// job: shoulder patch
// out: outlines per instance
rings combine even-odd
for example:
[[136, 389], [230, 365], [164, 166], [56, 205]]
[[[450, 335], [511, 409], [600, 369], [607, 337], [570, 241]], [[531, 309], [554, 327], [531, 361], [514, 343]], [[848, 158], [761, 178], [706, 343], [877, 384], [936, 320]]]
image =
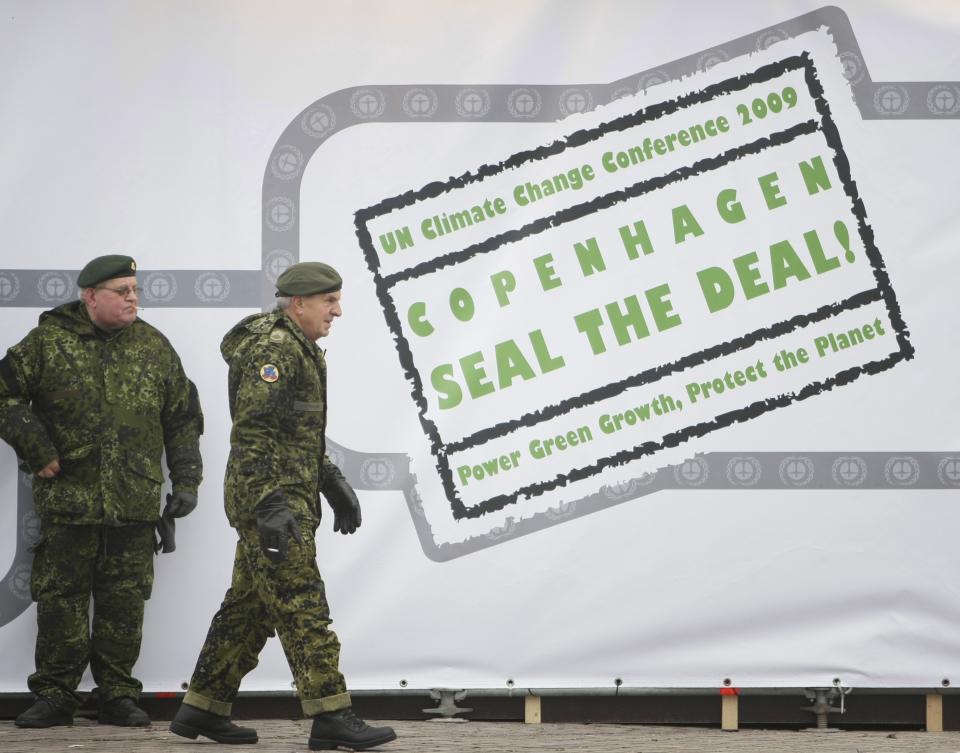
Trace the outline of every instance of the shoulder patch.
[[259, 374], [261, 379], [266, 382], [271, 383], [278, 381], [280, 378], [280, 374], [276, 365], [268, 363], [260, 367]]
[[274, 329], [270, 334], [269, 339], [272, 342], [278, 343], [283, 342], [286, 337], [286, 335], [283, 330], [278, 329]]

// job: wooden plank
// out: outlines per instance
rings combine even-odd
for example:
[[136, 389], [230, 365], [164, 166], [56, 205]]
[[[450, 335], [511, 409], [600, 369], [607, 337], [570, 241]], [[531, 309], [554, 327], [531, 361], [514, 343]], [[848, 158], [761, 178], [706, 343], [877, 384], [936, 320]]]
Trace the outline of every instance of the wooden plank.
[[721, 717], [721, 729], [727, 731], [737, 731], [739, 728], [739, 699], [737, 694], [724, 694], [720, 696], [722, 700]]
[[526, 724], [541, 724], [541, 697], [534, 695], [525, 695], [524, 714], [524, 720]]
[[938, 694], [928, 694], [926, 697], [926, 731], [931, 732], [940, 733], [944, 731], [943, 724], [943, 696]]

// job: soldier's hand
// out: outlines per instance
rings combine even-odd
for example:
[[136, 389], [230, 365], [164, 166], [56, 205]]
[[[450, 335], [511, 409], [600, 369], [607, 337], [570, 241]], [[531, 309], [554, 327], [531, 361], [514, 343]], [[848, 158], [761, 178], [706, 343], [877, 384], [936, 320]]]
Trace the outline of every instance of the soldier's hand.
[[358, 498], [351, 486], [344, 477], [331, 474], [325, 480], [321, 492], [327, 500], [334, 512], [334, 531], [344, 534], [352, 534], [361, 526], [361, 510]]
[[290, 511], [282, 492], [278, 491], [265, 498], [255, 509], [261, 549], [266, 557], [276, 564], [283, 561], [287, 558], [289, 541], [291, 537], [299, 544], [303, 543], [299, 526], [295, 518]]
[[37, 475], [42, 478], [49, 479], [55, 477], [61, 470], [59, 459], [55, 458], [41, 470], [37, 472]]
[[171, 494], [167, 494], [164, 515], [174, 518], [178, 518], [183, 517], [189, 514], [197, 507], [198, 501], [197, 496], [186, 492], [175, 491]]

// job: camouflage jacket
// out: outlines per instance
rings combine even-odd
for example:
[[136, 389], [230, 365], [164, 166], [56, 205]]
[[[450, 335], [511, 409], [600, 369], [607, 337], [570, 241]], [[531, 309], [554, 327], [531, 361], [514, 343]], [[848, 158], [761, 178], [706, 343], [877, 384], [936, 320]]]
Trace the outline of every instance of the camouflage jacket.
[[37, 326], [0, 361], [0, 437], [13, 446], [24, 470], [36, 473], [58, 457], [62, 471], [52, 479], [33, 477], [34, 499], [41, 519], [74, 524], [114, 524], [158, 519], [162, 480], [161, 457], [164, 451], [174, 489], [195, 494], [203, 474], [198, 439], [203, 430], [203, 418], [195, 386], [185, 375], [179, 357], [167, 339], [155, 328], [139, 319], [122, 330], [108, 334], [93, 325], [82, 302], [74, 301], [43, 313]]
[[221, 352], [229, 367], [228, 382], [230, 411], [232, 420], [231, 447], [224, 484], [226, 513], [231, 525], [238, 528], [252, 524], [255, 519], [254, 507], [273, 491], [282, 491], [292, 512], [300, 519], [316, 522], [318, 493], [326, 474], [339, 474], [339, 470], [325, 455], [326, 395], [326, 367], [323, 353], [287, 315], [276, 312], [247, 316], [226, 334], [221, 345]]

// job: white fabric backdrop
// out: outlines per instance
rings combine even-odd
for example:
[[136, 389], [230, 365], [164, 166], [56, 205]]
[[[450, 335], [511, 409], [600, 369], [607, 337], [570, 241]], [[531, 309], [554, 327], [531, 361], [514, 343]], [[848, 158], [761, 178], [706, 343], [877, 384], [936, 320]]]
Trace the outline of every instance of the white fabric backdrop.
[[[426, 557], [400, 491], [361, 492], [365, 523], [356, 537], [334, 536], [327, 520], [318, 534], [319, 560], [343, 650], [342, 667], [351, 688], [458, 687], [609, 687], [617, 677], [634, 686], [785, 686], [933, 686], [960, 673], [956, 489], [663, 491], [441, 563]], [[0, 2], [0, 268], [76, 269], [92, 256], [126, 250], [145, 269], [259, 269], [262, 176], [279, 134], [305, 106], [334, 91], [363, 84], [575, 84], [612, 82], [819, 8], [811, 2], [657, 3], [491, 2], [460, 7], [445, 3], [181, 2]], [[955, 339], [958, 160], [957, 120], [857, 121], [849, 101], [833, 96], [855, 179], [916, 350], [916, 358], [879, 374], [708, 436], [697, 451], [957, 452], [958, 448]], [[327, 259], [345, 273], [344, 314], [327, 340], [331, 406], [329, 437], [357, 451], [410, 453], [437, 541], [453, 541], [507, 522], [510, 510], [458, 524], [450, 516], [433, 465], [353, 228], [354, 211], [570, 132], [564, 125], [381, 123], [340, 132], [316, 153], [302, 186], [301, 259]], [[219, 338], [247, 309], [147, 309], [143, 317], [169, 335], [201, 393], [207, 429], [202, 442], [206, 472], [198, 511], [178, 526], [178, 552], [159, 558], [138, 673], [148, 690], [177, 690], [189, 677], [207, 627], [229, 581], [234, 538], [220, 506], [229, 428]], [[946, 3], [842, 2], [874, 81], [960, 80], [960, 13]], [[0, 627], [0, 692], [24, 692], [32, 664], [35, 609]], [[0, 572], [13, 560], [16, 487], [14, 453], [0, 446], [0, 527]], [[278, 641], [271, 640], [244, 690], [287, 690], [291, 682]], [[0, 351], [17, 342], [35, 322], [41, 308], [0, 308]], [[451, 360], [472, 349], [455, 342]]]

